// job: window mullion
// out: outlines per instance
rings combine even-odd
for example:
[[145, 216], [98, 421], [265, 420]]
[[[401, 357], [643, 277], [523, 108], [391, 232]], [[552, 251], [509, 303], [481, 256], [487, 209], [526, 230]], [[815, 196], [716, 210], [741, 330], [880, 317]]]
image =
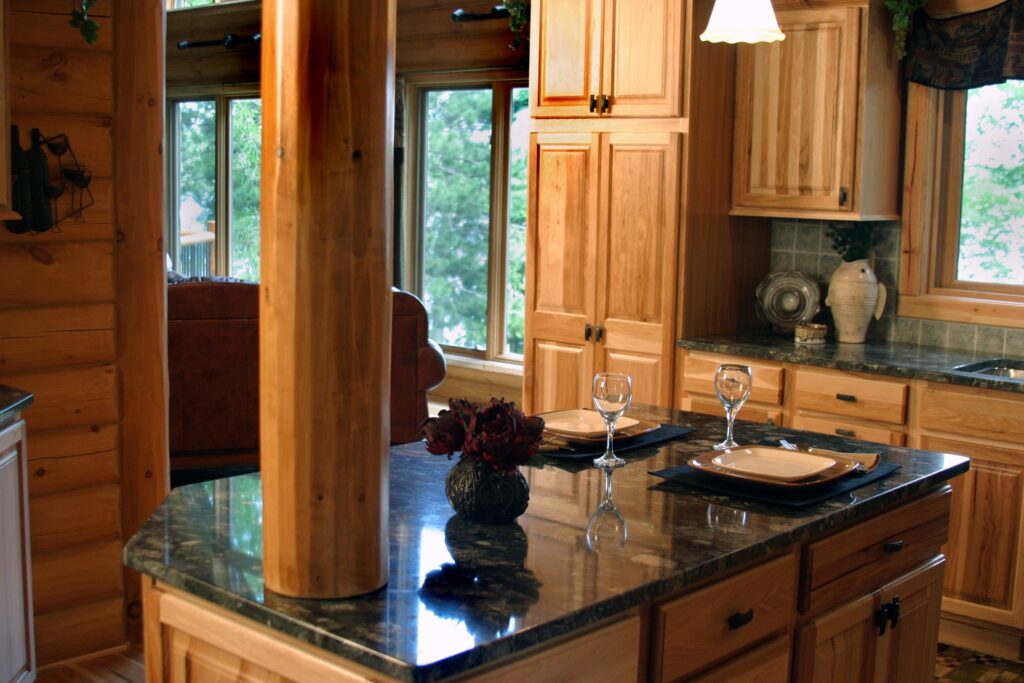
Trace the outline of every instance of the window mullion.
[[493, 83], [491, 190], [490, 218], [489, 283], [487, 326], [487, 358], [492, 359], [504, 354], [505, 324], [506, 254], [506, 228], [508, 215], [507, 196], [508, 186], [507, 177], [510, 112], [509, 85], [503, 82]]
[[216, 228], [215, 243], [215, 274], [224, 276], [229, 275], [230, 223], [229, 198], [230, 192], [229, 183], [230, 129], [229, 100], [223, 96], [216, 96], [216, 199], [215, 222]]

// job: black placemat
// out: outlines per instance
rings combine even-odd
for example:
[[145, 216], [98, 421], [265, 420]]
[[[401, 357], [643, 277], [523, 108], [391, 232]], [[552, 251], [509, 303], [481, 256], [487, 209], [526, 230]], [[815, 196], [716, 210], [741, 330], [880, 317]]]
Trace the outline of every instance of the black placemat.
[[[620, 454], [672, 440], [693, 432], [696, 428], [674, 425], [661, 424], [659, 428], [642, 435], [614, 445], [614, 453]], [[573, 444], [574, 451], [546, 451], [538, 454], [548, 458], [566, 460], [577, 460], [592, 459], [604, 454], [606, 446], [604, 442], [592, 444]]]
[[882, 463], [869, 473], [861, 475], [850, 474], [830, 482], [802, 487], [784, 487], [739, 480], [698, 471], [685, 464], [675, 467], [649, 473], [651, 474], [678, 483], [713, 492], [758, 502], [794, 508], [806, 507], [829, 499], [879, 480], [900, 469], [901, 465], [893, 463]]

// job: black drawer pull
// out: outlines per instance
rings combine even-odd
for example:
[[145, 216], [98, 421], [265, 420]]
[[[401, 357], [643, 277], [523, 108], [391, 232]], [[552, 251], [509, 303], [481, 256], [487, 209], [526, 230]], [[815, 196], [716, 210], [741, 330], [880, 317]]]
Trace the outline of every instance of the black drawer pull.
[[730, 631], [738, 629], [750, 623], [754, 617], [754, 610], [752, 608], [745, 612], [734, 614], [728, 617], [727, 622]]
[[610, 99], [608, 95], [603, 95], [601, 103], [601, 112], [604, 113], [609, 111], [610, 107]]
[[899, 540], [895, 541], [886, 542], [883, 546], [884, 553], [894, 553], [898, 552], [902, 550], [904, 546], [904, 541]]
[[598, 100], [596, 95], [590, 95], [589, 106], [589, 111], [593, 113], [597, 112]]
[[835, 433], [840, 436], [851, 437], [851, 438], [856, 436], [855, 432], [852, 430], [840, 428], [836, 428]]
[[848, 402], [853, 403], [857, 402], [857, 396], [849, 394], [837, 393], [835, 398], [840, 401]]
[[584, 337], [585, 341], [590, 341], [593, 331], [592, 325], [586, 322], [584, 332]]

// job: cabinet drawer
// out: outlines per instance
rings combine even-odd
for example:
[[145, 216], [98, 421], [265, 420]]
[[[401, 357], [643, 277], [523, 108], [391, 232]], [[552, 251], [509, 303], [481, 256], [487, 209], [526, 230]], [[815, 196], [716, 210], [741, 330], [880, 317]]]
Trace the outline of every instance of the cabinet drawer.
[[947, 537], [951, 490], [947, 487], [940, 491], [806, 546], [804, 550], [804, 583], [801, 587], [800, 612], [815, 612], [835, 606], [856, 596], [867, 593], [938, 554]]
[[724, 363], [732, 363], [746, 365], [751, 368], [753, 381], [750, 401], [778, 405], [782, 403], [784, 379], [784, 368], [770, 364], [754, 361], [746, 358], [689, 353], [684, 359], [683, 390], [715, 397], [714, 377], [718, 367]]
[[883, 425], [873, 426], [833, 419], [826, 417], [814, 417], [803, 415], [795, 415], [791, 421], [790, 428], [863, 440], [883, 444], [901, 446], [905, 441], [905, 435], [901, 432], [890, 430]]
[[1007, 398], [996, 397], [987, 392], [938, 390], [930, 387], [921, 392], [920, 409], [920, 424], [922, 428], [950, 433], [983, 437], [1019, 443], [1024, 443], [1024, 399], [1018, 395], [1006, 394]]
[[820, 412], [898, 424], [905, 423], [908, 388], [907, 384], [903, 383], [864, 378], [842, 373], [797, 368], [794, 389], [794, 407]]
[[746, 653], [695, 678], [689, 679], [689, 683], [787, 683], [789, 679], [791, 648], [791, 637], [787, 635], [775, 639]]
[[787, 555], [672, 601], [661, 604], [655, 608], [654, 655], [652, 667], [652, 680], [664, 683], [698, 670], [718, 660], [741, 651], [753, 643], [792, 623], [796, 588], [796, 557]]
[[[763, 424], [782, 425], [782, 407], [745, 403], [737, 415], [737, 419]], [[679, 409], [689, 411], [725, 418], [723, 407], [718, 400], [699, 396], [683, 397], [679, 403]]]

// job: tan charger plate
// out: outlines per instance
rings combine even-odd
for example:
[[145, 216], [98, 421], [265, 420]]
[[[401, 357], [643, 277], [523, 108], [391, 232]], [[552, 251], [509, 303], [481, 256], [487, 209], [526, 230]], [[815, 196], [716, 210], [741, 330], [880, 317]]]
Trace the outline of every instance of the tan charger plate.
[[[848, 474], [856, 469], [860, 465], [856, 461], [838, 456], [830, 453], [829, 458], [835, 460], [835, 465], [818, 474], [794, 481], [782, 481], [759, 476], [755, 474], [742, 472], [725, 468], [714, 464], [713, 460], [722, 454], [722, 451], [709, 451], [690, 459], [687, 464], [693, 469], [713, 475], [773, 486], [786, 487], [801, 487], [821, 484], [833, 481]], [[777, 448], [781, 455], [793, 452], [781, 448]]]
[[[653, 431], [660, 427], [660, 423], [642, 419], [638, 419], [636, 424], [624, 429], [617, 429], [613, 437], [614, 442], [628, 440]], [[545, 429], [544, 436], [547, 440], [562, 441], [572, 444], [597, 444], [606, 442], [606, 435], [594, 437], [574, 436], [560, 432], [555, 432]], [[537, 415], [543, 418], [543, 414]]]

